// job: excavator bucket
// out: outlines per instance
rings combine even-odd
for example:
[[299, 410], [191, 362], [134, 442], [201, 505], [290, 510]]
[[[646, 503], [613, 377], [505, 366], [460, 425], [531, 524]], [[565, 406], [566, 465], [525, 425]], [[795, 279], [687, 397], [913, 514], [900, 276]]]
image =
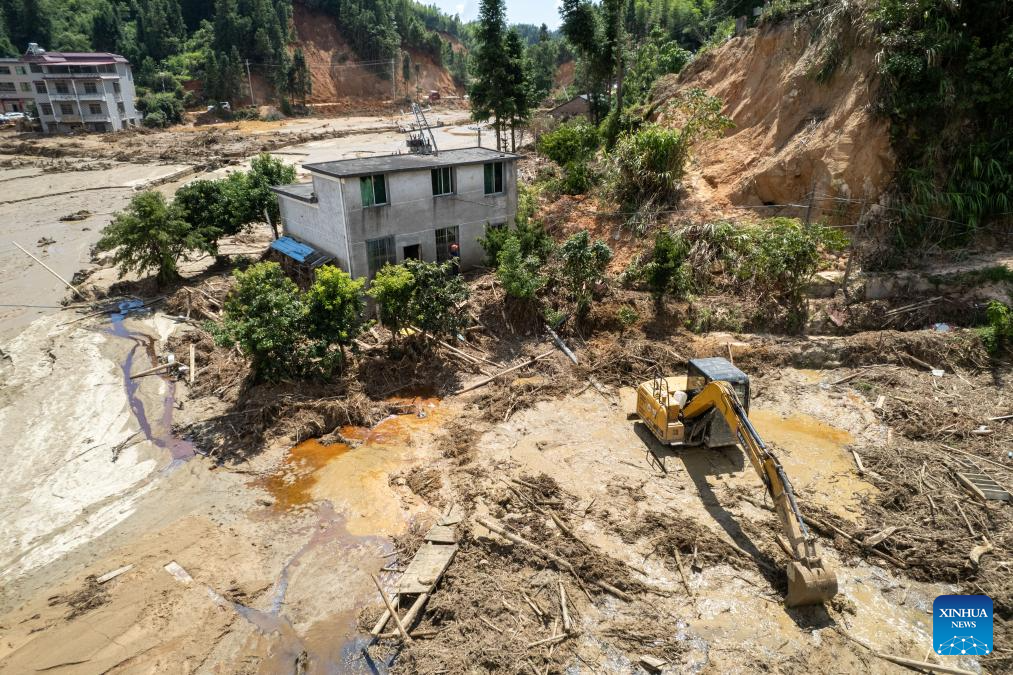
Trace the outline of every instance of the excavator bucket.
[[788, 583], [787, 606], [792, 607], [825, 603], [835, 597], [838, 591], [838, 583], [835, 571], [819, 566], [809, 568], [798, 562], [791, 562], [787, 569]]

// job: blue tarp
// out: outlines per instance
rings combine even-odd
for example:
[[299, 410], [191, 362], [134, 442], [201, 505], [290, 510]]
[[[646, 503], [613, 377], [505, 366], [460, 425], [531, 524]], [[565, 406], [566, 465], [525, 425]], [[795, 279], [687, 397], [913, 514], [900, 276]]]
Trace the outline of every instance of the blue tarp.
[[269, 244], [272, 248], [301, 263], [306, 261], [306, 259], [315, 253], [314, 249], [289, 237], [283, 236]]

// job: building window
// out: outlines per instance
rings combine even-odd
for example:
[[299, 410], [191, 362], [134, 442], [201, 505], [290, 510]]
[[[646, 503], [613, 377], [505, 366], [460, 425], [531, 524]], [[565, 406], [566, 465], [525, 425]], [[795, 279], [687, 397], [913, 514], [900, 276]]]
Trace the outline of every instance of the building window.
[[42, 114], [49, 116], [53, 116], [53, 109], [51, 103], [40, 103]]
[[27, 82], [21, 82], [20, 85], [20, 89], [22, 92], [29, 93], [31, 92], [31, 85]]
[[444, 262], [449, 260], [453, 257], [451, 253], [451, 244], [459, 244], [459, 226], [452, 226], [435, 230], [437, 262]]
[[503, 162], [484, 163], [484, 175], [485, 195], [503, 193]]
[[15, 92], [16, 88], [15, 83], [11, 82], [0, 82], [0, 92]]
[[27, 74], [26, 67], [24, 66], [16, 66], [15, 69], [17, 74], [19, 75], [23, 75]]
[[73, 115], [74, 113], [73, 106], [69, 103], [60, 103], [60, 111], [62, 115]]
[[0, 74], [10, 75], [10, 68], [7, 66], [0, 66]]
[[382, 174], [360, 177], [360, 185], [362, 202], [363, 208], [388, 204], [384, 175]]
[[113, 85], [114, 93], [119, 94], [121, 93], [121, 87], [119, 82], [114, 80]]
[[96, 83], [92, 82], [85, 82], [84, 84], [85, 94], [96, 94], [97, 90]]
[[69, 94], [69, 88], [66, 81], [57, 81], [55, 84], [57, 94]]
[[89, 103], [89, 111], [91, 115], [102, 115], [102, 108], [101, 104], [97, 103]]
[[46, 94], [47, 90], [45, 82], [41, 81], [35, 81], [34, 84], [37, 93]]
[[121, 101], [117, 102], [117, 109], [120, 114], [124, 114], [125, 112], [125, 107], [124, 102]]
[[454, 189], [453, 172], [451, 167], [436, 168], [431, 170], [432, 184], [432, 194], [436, 196], [454, 194]]
[[396, 264], [395, 241], [393, 236], [372, 240], [367, 240], [368, 272], [370, 280], [385, 264]]
[[34, 63], [30, 65], [30, 69], [32, 73], [42, 73], [44, 72], [42, 67], [38, 64]]

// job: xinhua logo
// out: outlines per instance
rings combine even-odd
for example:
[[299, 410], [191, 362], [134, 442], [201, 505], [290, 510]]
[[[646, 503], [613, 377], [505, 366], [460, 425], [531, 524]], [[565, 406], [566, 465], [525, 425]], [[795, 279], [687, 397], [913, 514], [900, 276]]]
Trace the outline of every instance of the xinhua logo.
[[993, 600], [985, 595], [943, 595], [937, 597], [933, 604], [933, 648], [938, 655], [987, 655], [993, 651]]

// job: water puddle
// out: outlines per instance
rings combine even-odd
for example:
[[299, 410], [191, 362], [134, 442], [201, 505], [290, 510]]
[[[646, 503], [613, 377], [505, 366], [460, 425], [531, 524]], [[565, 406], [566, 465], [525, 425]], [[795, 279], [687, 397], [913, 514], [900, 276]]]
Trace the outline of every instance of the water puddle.
[[336, 435], [349, 442], [322, 443], [318, 438], [303, 441], [288, 452], [277, 471], [253, 483], [271, 493], [274, 510], [289, 511], [301, 509], [315, 503], [327, 501], [346, 514], [348, 531], [355, 535], [395, 535], [405, 530], [406, 519], [397, 496], [388, 484], [389, 475], [403, 465], [413, 462], [417, 457], [417, 450], [411, 445], [411, 434], [438, 423], [440, 414], [437, 398], [415, 398], [394, 401], [405, 409], [405, 414], [388, 417], [372, 428], [341, 427]]
[[853, 457], [846, 447], [856, 440], [849, 432], [824, 423], [802, 412], [784, 416], [774, 411], [754, 408], [750, 413], [750, 418], [764, 440], [773, 446], [796, 489], [803, 494], [807, 502], [817, 504], [844, 518], [854, 521], [859, 517], [861, 498], [875, 491], [873, 486], [858, 476]]
[[139, 300], [130, 300], [119, 304], [120, 311], [111, 315], [111, 327], [109, 332], [114, 336], [132, 341], [134, 344], [121, 365], [125, 391], [130, 409], [137, 422], [144, 437], [157, 447], [167, 450], [172, 458], [169, 468], [195, 455], [193, 445], [188, 441], [176, 437], [172, 434], [173, 414], [175, 406], [175, 381], [165, 380], [167, 390], [157, 417], [149, 417], [145, 404], [139, 394], [142, 378], [131, 379], [130, 375], [135, 369], [135, 362], [139, 361], [139, 354], [146, 356], [149, 365], [138, 364], [137, 371], [157, 365], [157, 356], [155, 352], [154, 340], [146, 334], [129, 330], [125, 324], [126, 317], [132, 312], [141, 309], [143, 303]]

